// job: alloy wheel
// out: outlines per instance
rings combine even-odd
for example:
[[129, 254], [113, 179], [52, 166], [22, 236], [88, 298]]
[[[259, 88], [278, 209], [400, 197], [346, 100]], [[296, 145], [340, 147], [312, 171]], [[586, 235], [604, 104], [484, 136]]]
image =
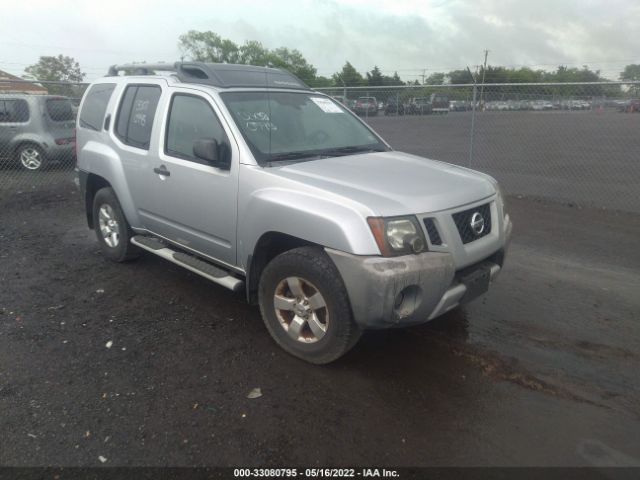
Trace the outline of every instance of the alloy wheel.
[[280, 324], [292, 339], [304, 343], [314, 343], [323, 338], [327, 331], [329, 320], [329, 314], [325, 300], [319, 290], [308, 281], [300, 277], [293, 276], [282, 279], [276, 288], [274, 296], [274, 306], [277, 318]]

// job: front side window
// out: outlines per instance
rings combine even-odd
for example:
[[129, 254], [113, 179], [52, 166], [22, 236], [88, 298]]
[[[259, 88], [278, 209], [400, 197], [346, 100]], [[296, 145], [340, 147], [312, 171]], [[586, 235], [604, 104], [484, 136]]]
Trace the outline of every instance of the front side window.
[[79, 122], [80, 127], [100, 131], [103, 125], [105, 115], [109, 101], [116, 85], [112, 83], [105, 83], [103, 84], [96, 84], [91, 86], [86, 95], [80, 115]]
[[5, 123], [23, 123], [29, 121], [29, 110], [27, 102], [21, 99], [7, 99], [5, 100], [0, 100], [0, 122]]
[[312, 93], [257, 91], [255, 92], [228, 92], [220, 94], [256, 159], [259, 163], [283, 160], [293, 160], [345, 155], [373, 151], [383, 151], [389, 148], [368, 128], [341, 105], [327, 97]]
[[161, 88], [158, 86], [144, 85], [130, 85], [126, 89], [120, 106], [116, 123], [116, 135], [126, 144], [139, 148], [148, 150], [157, 106], [161, 93]]
[[54, 99], [46, 99], [46, 109], [50, 119], [56, 122], [60, 122], [73, 121], [75, 118], [70, 100], [66, 98], [58, 98]]
[[196, 140], [207, 139], [217, 140], [218, 145], [224, 145], [228, 144], [226, 135], [222, 126], [214, 111], [206, 100], [196, 96], [180, 94], [175, 94], [172, 100], [168, 120], [165, 148], [165, 152], [169, 155], [200, 162], [193, 154], [193, 145]]

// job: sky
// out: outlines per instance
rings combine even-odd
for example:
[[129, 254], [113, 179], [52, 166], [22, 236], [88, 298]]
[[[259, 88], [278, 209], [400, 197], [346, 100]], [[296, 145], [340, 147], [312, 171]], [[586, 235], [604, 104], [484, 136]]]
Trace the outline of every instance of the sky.
[[280, 1], [106, 0], [101, 1], [41, 0], [0, 0], [3, 22], [0, 31], [0, 69], [19, 75], [42, 55], [68, 55], [78, 60], [88, 80], [104, 75], [109, 65], [134, 61], [175, 61], [182, 55], [177, 46], [178, 36], [190, 30], [211, 30], [240, 44], [248, 40], [257, 40], [270, 49], [282, 46], [299, 49], [321, 75], [330, 76], [348, 60], [362, 73], [376, 65], [387, 75], [397, 71], [404, 80], [420, 79], [421, 75], [475, 66], [482, 63], [485, 49], [489, 50], [488, 63], [492, 65], [527, 66], [536, 69], [553, 69], [561, 64], [580, 67], [586, 64], [614, 80], [626, 64], [640, 63], [640, 0], [286, 0]]

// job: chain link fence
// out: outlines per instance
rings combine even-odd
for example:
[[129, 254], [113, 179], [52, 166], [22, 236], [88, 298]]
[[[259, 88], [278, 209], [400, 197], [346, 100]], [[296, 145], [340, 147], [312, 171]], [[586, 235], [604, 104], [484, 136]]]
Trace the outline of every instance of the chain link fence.
[[[488, 173], [498, 179], [507, 193], [545, 198], [580, 205], [599, 207], [640, 213], [640, 82], [603, 82], [597, 83], [450, 85], [444, 86], [361, 87], [320, 89], [346, 105], [363, 118], [396, 149], [465, 166]], [[375, 102], [377, 109], [370, 107]]]
[[[490, 174], [499, 180], [507, 193], [545, 198], [571, 203], [640, 213], [640, 82], [608, 82], [600, 83], [446, 85], [419, 85], [396, 87], [341, 87], [318, 89], [346, 105], [374, 128], [396, 149], [476, 169]], [[75, 162], [75, 116], [86, 84], [0, 80], [0, 197], [72, 181]]]

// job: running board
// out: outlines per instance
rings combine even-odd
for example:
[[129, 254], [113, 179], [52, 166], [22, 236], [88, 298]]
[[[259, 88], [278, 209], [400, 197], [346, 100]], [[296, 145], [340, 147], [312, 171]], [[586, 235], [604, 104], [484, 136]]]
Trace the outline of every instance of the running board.
[[222, 286], [234, 291], [239, 291], [245, 286], [243, 281], [231, 275], [226, 271], [210, 263], [188, 254], [174, 250], [155, 237], [150, 237], [142, 235], [137, 235], [131, 238], [131, 243], [145, 250], [150, 252]]

